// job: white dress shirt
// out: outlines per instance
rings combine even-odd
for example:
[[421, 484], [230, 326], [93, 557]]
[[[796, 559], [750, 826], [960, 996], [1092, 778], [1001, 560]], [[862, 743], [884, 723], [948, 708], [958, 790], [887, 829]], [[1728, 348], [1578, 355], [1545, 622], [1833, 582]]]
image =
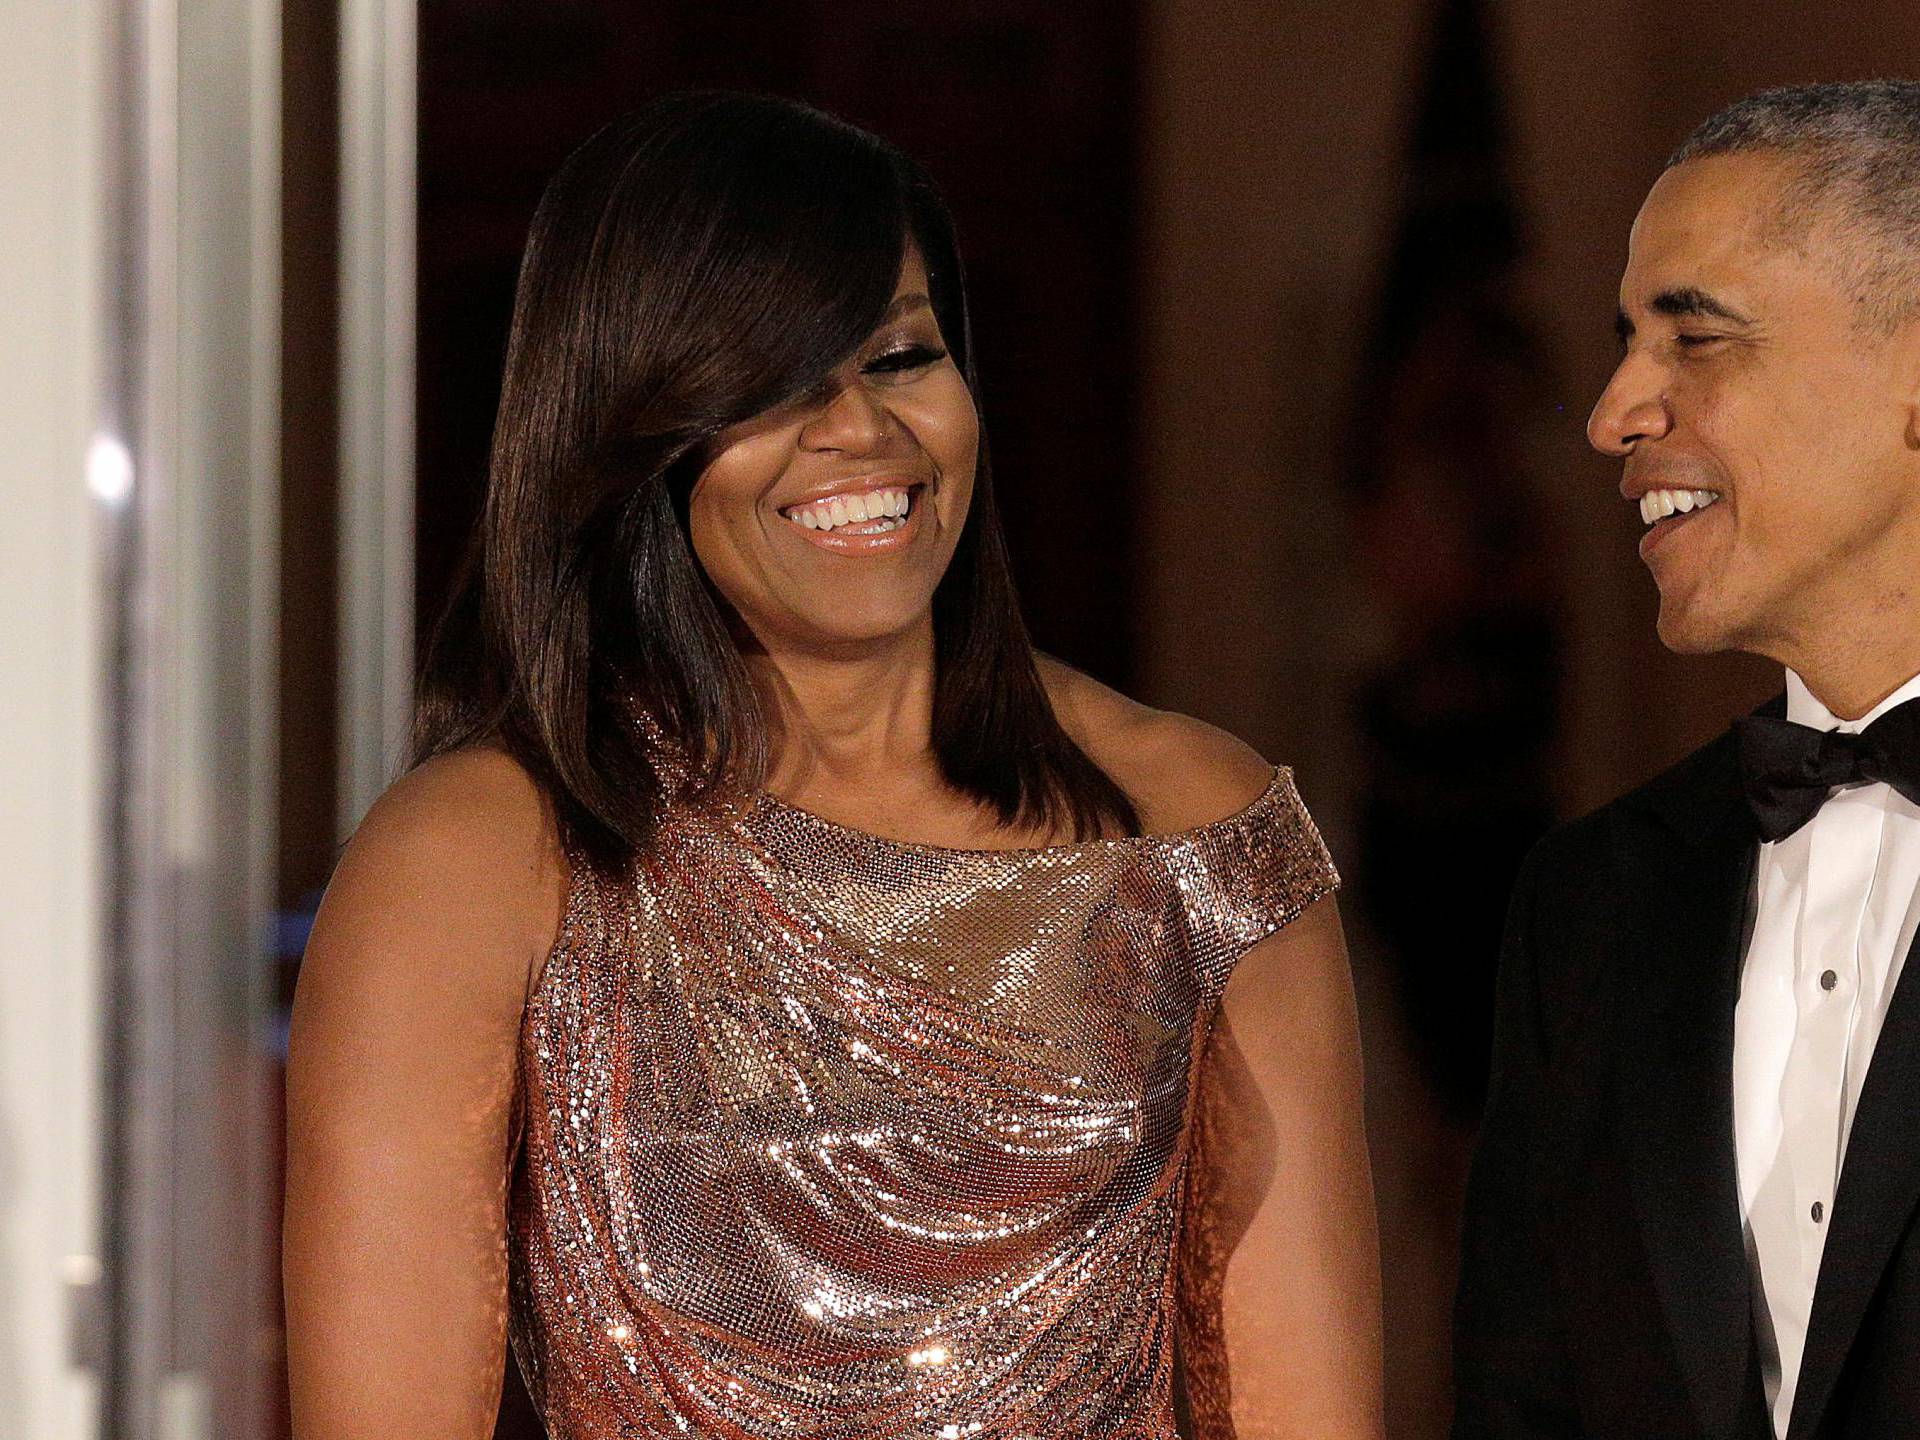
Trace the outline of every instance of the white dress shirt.
[[[1744, 962], [1735, 1018], [1733, 1086], [1737, 1171], [1765, 1385], [1776, 1437], [1785, 1436], [1804, 1349], [1810, 1312], [1848, 1133], [1881, 1027], [1920, 917], [1920, 809], [1882, 782], [1836, 790], [1810, 822], [1778, 842], [1760, 845], [1754, 927]], [[1822, 730], [1860, 731], [1893, 706], [1920, 696], [1918, 675], [1858, 721], [1840, 722], [1789, 670], [1787, 719]]]

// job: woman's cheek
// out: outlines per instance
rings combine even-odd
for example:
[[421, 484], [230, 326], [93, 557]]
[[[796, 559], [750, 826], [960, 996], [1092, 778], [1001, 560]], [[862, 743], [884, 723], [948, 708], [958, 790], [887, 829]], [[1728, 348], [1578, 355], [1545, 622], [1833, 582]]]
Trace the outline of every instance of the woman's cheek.
[[689, 507], [689, 536], [696, 563], [727, 602], [737, 609], [752, 603], [747, 578], [750, 567], [743, 563], [748, 537], [740, 533], [741, 516], [734, 508], [717, 503], [717, 497], [710, 495], [696, 496]]
[[963, 380], [956, 375], [942, 392], [931, 396], [920, 409], [912, 428], [934, 462], [946, 484], [969, 489], [978, 457], [979, 431], [977, 412]]

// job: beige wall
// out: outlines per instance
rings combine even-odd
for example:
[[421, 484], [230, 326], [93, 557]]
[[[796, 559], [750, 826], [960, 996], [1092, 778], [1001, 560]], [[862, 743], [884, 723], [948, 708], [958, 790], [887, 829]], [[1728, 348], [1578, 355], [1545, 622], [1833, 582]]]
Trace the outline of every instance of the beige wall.
[[[1385, 0], [1337, 8], [1288, 0], [1163, 0], [1148, 6], [1142, 276], [1141, 688], [1145, 699], [1212, 719], [1294, 766], [1337, 856], [1348, 861], [1357, 768], [1349, 695], [1376, 637], [1346, 554], [1342, 446], [1356, 398], [1353, 373], [1402, 185], [1402, 157], [1436, 0]], [[1920, 67], [1920, 12], [1893, 0], [1846, 6], [1843, 26], [1826, 6], [1706, 0], [1483, 0], [1506, 84], [1514, 179], [1533, 243], [1519, 298], [1551, 353], [1555, 407], [1528, 445], [1549, 501], [1569, 616], [1559, 803], [1568, 814], [1590, 808], [1669, 764], [1778, 685], [1777, 670], [1745, 657], [1671, 657], [1653, 637], [1654, 590], [1635, 553], [1639, 523], [1617, 494], [1618, 468], [1586, 447], [1583, 422], [1617, 358], [1611, 320], [1628, 227], [1664, 156], [1691, 125], [1733, 97], [1771, 83], [1907, 71]], [[1464, 1172], [1472, 1137], [1437, 1111], [1400, 1025], [1397, 992], [1357, 910], [1347, 908], [1368, 1063], [1368, 1102], [1386, 1269], [1389, 1414], [1394, 1440], [1440, 1440], [1448, 1414], [1447, 1333]]]
[[1139, 544], [1143, 692], [1151, 701], [1201, 714], [1309, 773], [1342, 765], [1344, 657], [1325, 638], [1346, 629], [1338, 445], [1354, 351], [1364, 331], [1385, 216], [1395, 194], [1404, 74], [1423, 37], [1418, 8], [1401, 0], [1349, 8], [1333, 23], [1324, 5], [1247, 0], [1171, 0], [1148, 8], [1142, 209], [1144, 472]]
[[[1367, 637], [1344, 566], [1338, 449], [1356, 343], [1370, 319], [1375, 271], [1398, 196], [1400, 153], [1433, 8], [1432, 0], [1390, 0], [1342, 8], [1249, 0], [1166, 0], [1148, 7], [1143, 264], [1142, 689], [1149, 698], [1217, 720], [1316, 781], [1337, 831], [1348, 770], [1343, 679]], [[1554, 353], [1563, 406], [1544, 444], [1562, 504], [1573, 662], [1565, 697], [1569, 733], [1562, 800], [1568, 810], [1586, 809], [1677, 758], [1775, 685], [1770, 667], [1740, 658], [1672, 658], [1652, 638], [1653, 590], [1633, 551], [1637, 526], [1614, 491], [1618, 470], [1585, 448], [1583, 419], [1614, 361], [1611, 312], [1628, 226], [1663, 157], [1690, 125], [1730, 99], [1770, 83], [1920, 71], [1920, 13], [1894, 0], [1831, 7], [1704, 0], [1535, 0], [1487, 6], [1507, 79], [1518, 183], [1534, 241], [1525, 299]]]
[[[1617, 354], [1609, 326], [1630, 221], [1666, 155], [1693, 125], [1729, 101], [1768, 85], [1920, 72], [1920, 10], [1889, 0], [1833, 7], [1786, 3], [1717, 4], [1694, 0], [1660, 5], [1541, 0], [1508, 8], [1505, 36], [1522, 170], [1538, 241], [1530, 295], [1565, 371], [1569, 418], [1581, 418], [1603, 385]], [[1725, 726], [1728, 718], [1779, 687], [1776, 668], [1744, 657], [1675, 657], [1652, 638], [1653, 589], [1632, 551], [1633, 524], [1613, 491], [1616, 468], [1588, 454], [1571, 424], [1564, 445], [1568, 497], [1579, 518], [1571, 530], [1580, 662], [1568, 694], [1573, 808], [1585, 808], [1653, 772]]]

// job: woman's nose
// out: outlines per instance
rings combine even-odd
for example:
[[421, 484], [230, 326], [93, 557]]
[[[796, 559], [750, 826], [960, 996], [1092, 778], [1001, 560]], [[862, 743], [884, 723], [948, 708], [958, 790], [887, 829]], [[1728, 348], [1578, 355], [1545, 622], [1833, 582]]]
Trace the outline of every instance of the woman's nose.
[[891, 423], [891, 416], [868, 388], [857, 380], [842, 384], [824, 399], [819, 409], [802, 428], [800, 442], [805, 449], [861, 453], [872, 450], [885, 440]]

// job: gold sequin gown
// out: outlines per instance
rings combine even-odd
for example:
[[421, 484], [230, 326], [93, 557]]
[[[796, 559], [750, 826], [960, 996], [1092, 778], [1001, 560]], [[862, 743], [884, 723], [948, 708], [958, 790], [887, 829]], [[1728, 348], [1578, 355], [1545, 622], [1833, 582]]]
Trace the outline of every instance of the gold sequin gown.
[[511, 1345], [553, 1440], [688, 1436], [732, 1440], [1174, 1440], [1173, 1379], [1186, 1191], [1201, 1060], [1216, 1004], [1237, 957], [1338, 883], [1325, 849], [1284, 768], [1241, 813], [1186, 832], [1014, 850], [961, 850], [882, 839], [762, 795], [732, 811], [670, 806], [655, 843], [618, 884], [576, 866], [562, 930], [524, 1013], [509, 1208]]

